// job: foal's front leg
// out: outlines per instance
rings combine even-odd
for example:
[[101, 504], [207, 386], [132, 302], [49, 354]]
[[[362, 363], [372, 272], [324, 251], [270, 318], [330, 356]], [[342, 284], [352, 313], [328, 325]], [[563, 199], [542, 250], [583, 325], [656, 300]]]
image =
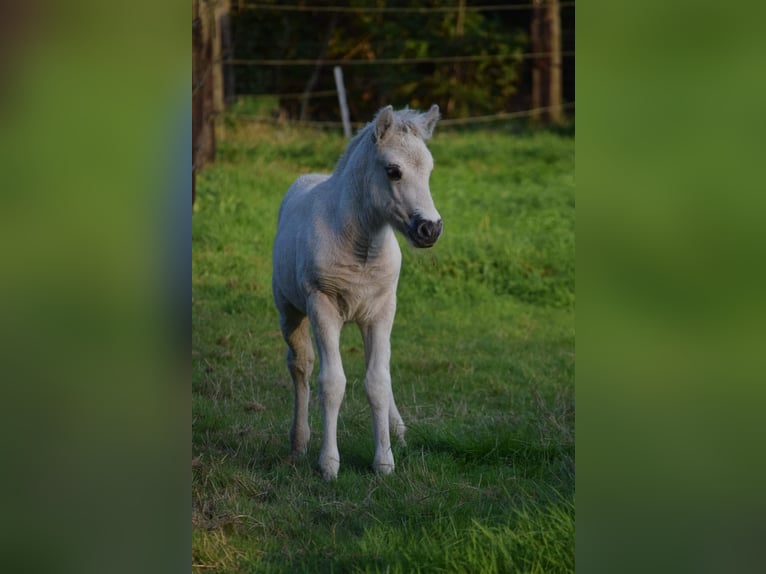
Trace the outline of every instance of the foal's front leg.
[[334, 305], [327, 296], [321, 293], [314, 293], [309, 300], [309, 315], [316, 339], [320, 363], [320, 370], [318, 378], [320, 397], [323, 415], [323, 436], [319, 459], [319, 465], [324, 481], [336, 480], [340, 463], [340, 458], [337, 443], [337, 423], [339, 410], [345, 393], [346, 379], [343, 369], [340, 353], [340, 337], [343, 321]]
[[373, 467], [376, 472], [382, 474], [390, 474], [395, 467], [390, 438], [390, 431], [392, 426], [397, 437], [403, 442], [405, 428], [394, 402], [393, 398], [390, 371], [390, 337], [393, 321], [393, 308], [389, 313], [375, 321], [360, 326], [364, 342], [367, 367], [365, 381], [365, 389], [372, 413], [373, 433], [375, 448]]

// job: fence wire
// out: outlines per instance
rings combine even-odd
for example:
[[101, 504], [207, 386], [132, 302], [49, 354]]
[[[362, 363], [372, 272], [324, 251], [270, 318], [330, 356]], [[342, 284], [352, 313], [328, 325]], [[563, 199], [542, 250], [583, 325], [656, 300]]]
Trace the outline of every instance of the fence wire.
[[[378, 7], [374, 6], [364, 7], [340, 6], [306, 6], [282, 4], [278, 5], [251, 3], [241, 3], [237, 9], [242, 10], [279, 11], [288, 12], [316, 12], [372, 14], [379, 13], [443, 13], [458, 12], [519, 11], [543, 8], [549, 2], [539, 2], [541, 3], [494, 5], [423, 7]], [[558, 2], [560, 8], [574, 7], [575, 1]]]
[[[460, 126], [526, 118], [550, 111], [558, 107], [565, 109], [571, 109], [575, 107], [575, 101], [563, 103], [559, 106], [547, 106], [512, 112], [501, 112], [489, 115], [458, 118], [444, 118], [439, 121], [439, 126]], [[280, 125], [301, 126], [323, 128], [343, 128], [342, 121], [286, 120], [262, 115], [234, 113], [231, 115], [238, 120], [254, 123], [261, 123], [273, 125]], [[358, 129], [365, 126], [367, 122], [350, 122], [353, 128]]]
[[[533, 52], [533, 53], [462, 56], [429, 57], [415, 58], [388, 58], [366, 59], [229, 59], [219, 60], [218, 63], [235, 66], [319, 66], [348, 65], [352, 66], [359, 65], [398, 65], [436, 63], [451, 63], [470, 62], [499, 61], [517, 59], [534, 59], [552, 57], [554, 52]], [[575, 51], [557, 52], [562, 57], [575, 57]]]
[[[523, 53], [444, 56], [404, 58], [354, 59], [249, 59], [224, 58], [210, 62], [193, 88], [193, 97], [210, 79], [211, 69], [214, 65], [236, 67], [259, 66], [266, 67], [403, 65], [503, 61], [519, 59], [528, 61], [552, 57], [554, 52], [528, 52]], [[414, 13], [497, 12], [543, 9], [549, 2], [542, 0], [536, 3], [495, 5], [417, 7], [365, 6], [323, 6], [251, 3], [239, 2], [231, 7], [240, 10], [255, 10], [277, 12], [292, 12], [309, 13], [313, 12], [370, 14], [389, 13]], [[488, 123], [539, 116], [555, 109], [570, 110], [575, 107], [575, 101], [536, 108], [478, 116], [442, 119], [440, 124], [446, 126], [459, 126]], [[223, 110], [213, 110], [212, 116], [230, 115], [233, 119], [251, 122], [327, 128], [339, 128], [343, 125], [341, 121], [284, 120], [276, 116], [256, 115]], [[274, 97], [282, 99], [312, 99], [338, 96], [336, 90], [323, 90], [315, 92], [277, 93], [269, 94], [250, 94], [255, 97]], [[561, 58], [574, 59], [575, 51], [561, 51], [557, 53]], [[560, 8], [574, 8], [575, 1], [557, 2]], [[364, 127], [365, 122], [351, 122], [354, 128]]]

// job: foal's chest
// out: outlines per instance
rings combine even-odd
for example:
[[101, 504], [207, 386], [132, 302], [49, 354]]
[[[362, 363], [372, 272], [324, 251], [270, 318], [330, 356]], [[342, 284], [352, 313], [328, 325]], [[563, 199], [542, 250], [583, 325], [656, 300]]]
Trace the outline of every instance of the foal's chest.
[[399, 265], [376, 265], [353, 263], [344, 265], [337, 263], [325, 269], [318, 269], [316, 284], [318, 289], [335, 301], [339, 312], [346, 321], [358, 320], [375, 316], [392, 302], [397, 286], [399, 271]]

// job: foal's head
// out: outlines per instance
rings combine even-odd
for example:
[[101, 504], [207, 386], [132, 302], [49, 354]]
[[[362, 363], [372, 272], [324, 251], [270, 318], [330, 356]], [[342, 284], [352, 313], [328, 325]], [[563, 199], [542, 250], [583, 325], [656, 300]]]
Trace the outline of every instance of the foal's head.
[[373, 123], [373, 139], [377, 153], [373, 177], [377, 203], [389, 219], [389, 223], [401, 232], [416, 247], [427, 248], [433, 246], [441, 234], [443, 226], [441, 217], [435, 207], [430, 193], [429, 179], [433, 166], [433, 159], [424, 142], [430, 138], [440, 117], [438, 105], [433, 105], [429, 111], [423, 114], [408, 109], [394, 112], [392, 107], [388, 106], [379, 111]]

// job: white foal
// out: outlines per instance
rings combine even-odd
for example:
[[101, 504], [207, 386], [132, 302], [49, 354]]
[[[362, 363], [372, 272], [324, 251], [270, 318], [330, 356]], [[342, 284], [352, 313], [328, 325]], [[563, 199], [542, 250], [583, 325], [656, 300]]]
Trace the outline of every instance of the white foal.
[[338, 343], [344, 323], [357, 322], [363, 338], [366, 361], [365, 389], [372, 412], [375, 452], [372, 468], [383, 475], [395, 470], [389, 431], [403, 442], [406, 429], [393, 398], [390, 371], [390, 338], [396, 307], [396, 291], [402, 257], [393, 229], [400, 231], [414, 247], [431, 248], [442, 233], [442, 221], [430, 195], [429, 182], [433, 159], [424, 142], [429, 139], [440, 116], [436, 105], [422, 115], [412, 110], [393, 111], [391, 106], [384, 108], [350, 142], [331, 175], [312, 174], [299, 177], [288, 190], [281, 205], [273, 253], [273, 295], [280, 314], [281, 329], [288, 346], [287, 364], [294, 386], [294, 413], [290, 436], [293, 454], [305, 454], [311, 433], [308, 425], [309, 381], [315, 360], [309, 330], [313, 329], [320, 360], [319, 385], [323, 419], [323, 435], [319, 465], [324, 480], [336, 479], [340, 462], [336, 432], [338, 415], [346, 384]]

